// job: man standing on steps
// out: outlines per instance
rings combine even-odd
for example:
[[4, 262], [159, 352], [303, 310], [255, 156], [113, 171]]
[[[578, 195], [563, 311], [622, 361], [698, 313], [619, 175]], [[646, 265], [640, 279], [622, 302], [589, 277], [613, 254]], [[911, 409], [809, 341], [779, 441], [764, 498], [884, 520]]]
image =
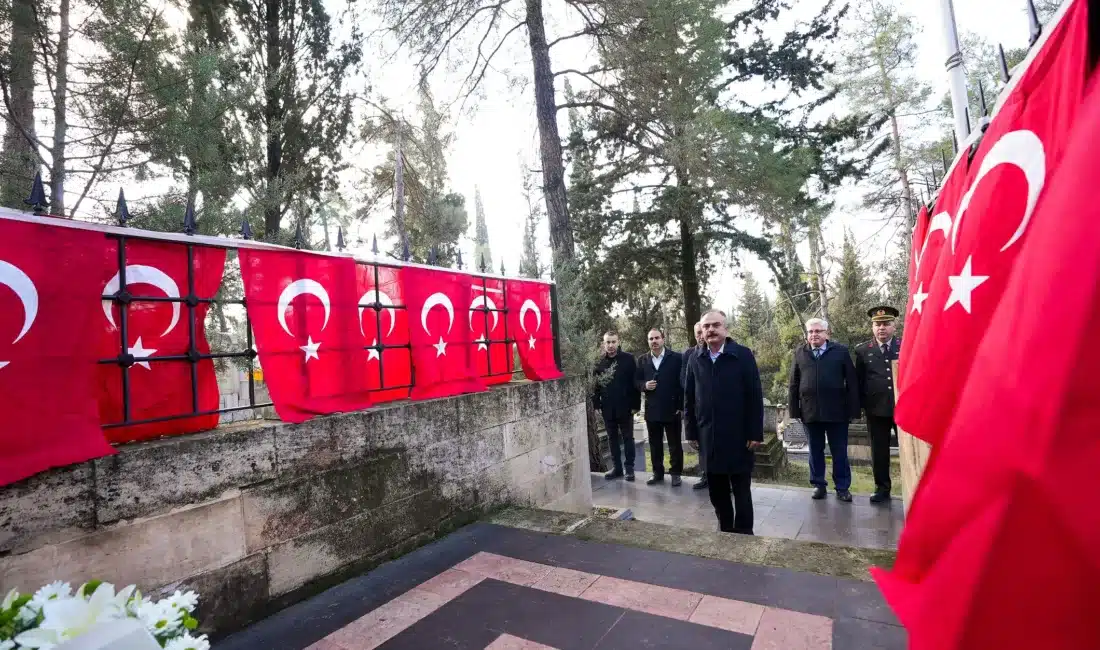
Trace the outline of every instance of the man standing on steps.
[[682, 431], [683, 387], [681, 380], [683, 361], [680, 353], [666, 349], [663, 333], [655, 327], [646, 334], [650, 351], [638, 359], [635, 385], [645, 396], [645, 419], [649, 440], [652, 477], [647, 481], [647, 485], [654, 485], [664, 481], [664, 451], [663, 439], [667, 439], [669, 451], [669, 471], [673, 488], [680, 486], [683, 464]]
[[[696, 341], [696, 345], [690, 347], [685, 350], [683, 354], [683, 361], [681, 373], [681, 384], [686, 383], [686, 375], [689, 361], [693, 352], [705, 347], [706, 343], [703, 336], [702, 323], [699, 322], [694, 325], [694, 336]], [[697, 471], [700, 478], [693, 487], [693, 490], [702, 490], [707, 489], [708, 485], [706, 470], [706, 456], [705, 452], [701, 447], [700, 441], [691, 441], [690, 444], [695, 451], [698, 452], [698, 466]]]
[[860, 407], [857, 381], [853, 361], [846, 346], [829, 341], [829, 324], [824, 319], [814, 318], [806, 322], [807, 343], [794, 350], [789, 386], [789, 418], [801, 420], [808, 436], [810, 449], [810, 483], [815, 486], [812, 499], [822, 499], [826, 497], [825, 461], [824, 450], [827, 439], [833, 463], [832, 474], [838, 499], [845, 502], [853, 501], [850, 493], [851, 473], [847, 453], [849, 422], [858, 417]]
[[896, 432], [896, 426], [893, 419], [895, 399], [891, 362], [898, 359], [900, 342], [895, 336], [895, 321], [899, 314], [898, 310], [889, 306], [877, 306], [868, 311], [872, 326], [873, 339], [855, 348], [855, 367], [861, 402], [866, 418], [872, 453], [872, 462], [876, 491], [870, 499], [871, 503], [884, 503], [890, 500], [891, 487], [890, 466], [890, 446], [891, 432]]
[[[633, 433], [633, 415], [640, 410], [640, 394], [635, 385], [636, 364], [633, 356], [619, 349], [619, 338], [617, 332], [609, 331], [603, 335], [602, 354], [594, 369], [596, 383], [592, 398], [594, 407], [601, 414], [605, 424], [614, 468], [604, 476], [609, 480], [624, 477], [628, 481], [634, 481], [635, 449]], [[621, 454], [625, 456], [625, 463]]]
[[753, 510], [750, 486], [755, 451], [763, 441], [763, 396], [759, 370], [752, 351], [727, 336], [726, 314], [716, 309], [704, 314], [701, 322], [706, 346], [693, 351], [689, 357], [685, 385], [685, 409], [688, 440], [700, 441], [706, 454], [708, 491], [718, 519], [720, 531], [753, 535]]

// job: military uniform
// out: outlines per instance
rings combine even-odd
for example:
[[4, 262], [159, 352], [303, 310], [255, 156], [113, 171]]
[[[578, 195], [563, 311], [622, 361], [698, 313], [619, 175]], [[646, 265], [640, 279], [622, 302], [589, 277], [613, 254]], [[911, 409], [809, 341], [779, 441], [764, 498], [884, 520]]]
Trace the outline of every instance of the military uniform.
[[[897, 432], [894, 420], [894, 380], [891, 362], [898, 359], [901, 342], [896, 336], [884, 345], [873, 339], [856, 347], [854, 352], [856, 373], [862, 407], [866, 415], [867, 426], [871, 444], [873, 473], [877, 492], [888, 496], [891, 489], [890, 466], [890, 448], [891, 434]], [[868, 312], [873, 322], [894, 320], [898, 314], [896, 309], [884, 306], [874, 308]]]

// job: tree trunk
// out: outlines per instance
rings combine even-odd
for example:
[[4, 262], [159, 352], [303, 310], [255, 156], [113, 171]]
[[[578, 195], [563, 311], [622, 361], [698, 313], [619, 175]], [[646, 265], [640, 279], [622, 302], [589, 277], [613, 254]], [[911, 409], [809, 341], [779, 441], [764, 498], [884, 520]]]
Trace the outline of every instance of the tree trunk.
[[282, 99], [281, 94], [284, 88], [282, 64], [282, 45], [280, 37], [280, 20], [281, 0], [266, 0], [265, 26], [266, 30], [265, 120], [266, 134], [266, 156], [267, 160], [265, 204], [264, 208], [265, 238], [270, 240], [279, 232], [282, 213], [282, 190], [279, 186], [281, 166], [283, 121]]
[[814, 277], [814, 287], [818, 293], [821, 319], [829, 320], [829, 312], [828, 294], [824, 276], [822, 260], [823, 254], [823, 243], [820, 225], [820, 217], [813, 215], [808, 218], [808, 241], [810, 253], [810, 261], [811, 273]]
[[695, 323], [700, 322], [702, 309], [696, 256], [694, 222], [696, 203], [685, 172], [676, 170], [677, 188], [676, 209], [680, 227], [681, 253], [680, 257], [681, 267], [681, 280], [684, 304], [685, 330], [692, 333]]
[[914, 208], [915, 203], [907, 171], [903, 163], [900, 141], [900, 133], [895, 112], [891, 112], [890, 121], [892, 133], [893, 153], [895, 164], [902, 186], [903, 198], [905, 205], [906, 228], [905, 235], [905, 242], [910, 241], [915, 224], [916, 215]]
[[542, 0], [526, 0], [526, 19], [531, 53], [533, 61], [536, 114], [540, 137], [540, 155], [543, 173], [544, 193], [554, 265], [558, 270], [575, 258], [574, 239], [568, 211], [566, 186], [560, 134], [558, 128], [554, 81], [542, 10]]
[[54, 131], [51, 152], [51, 213], [60, 216], [66, 216], [64, 188], [65, 183], [67, 123], [67, 89], [68, 55], [70, 32], [70, 0], [59, 0], [59, 28], [56, 55], [55, 87], [54, 92]]
[[28, 195], [34, 175], [40, 165], [36, 149], [36, 135], [33, 110], [35, 48], [34, 44], [36, 0], [12, 0], [10, 7], [12, 28], [8, 57], [10, 64], [4, 90], [9, 95], [5, 113], [6, 128], [0, 158], [0, 204], [15, 208], [24, 208], [22, 201]]
[[394, 196], [395, 200], [395, 218], [399, 239], [399, 245], [403, 253], [408, 243], [405, 220], [405, 195], [403, 141], [402, 134], [403, 124], [399, 124], [395, 152]]

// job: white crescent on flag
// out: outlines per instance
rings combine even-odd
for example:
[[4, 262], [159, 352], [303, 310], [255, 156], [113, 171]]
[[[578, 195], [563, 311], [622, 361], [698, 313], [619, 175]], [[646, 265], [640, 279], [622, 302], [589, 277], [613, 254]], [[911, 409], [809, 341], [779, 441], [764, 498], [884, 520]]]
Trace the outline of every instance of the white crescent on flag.
[[520, 309], [519, 316], [520, 325], [524, 333], [529, 333], [526, 326], [525, 320], [525, 316], [528, 311], [534, 311], [536, 318], [536, 332], [541, 328], [541, 310], [531, 299], [527, 299], [522, 305]]
[[430, 296], [423, 305], [421, 314], [422, 326], [425, 332], [431, 334], [427, 324], [427, 317], [432, 308], [438, 306], [442, 306], [447, 312], [449, 317], [447, 332], [449, 334], [453, 326], [454, 318], [454, 310], [453, 305], [449, 297], [439, 291]]
[[322, 332], [327, 325], [330, 315], [331, 308], [329, 295], [321, 284], [311, 279], [299, 279], [288, 284], [280, 294], [277, 304], [277, 316], [280, 324], [288, 336], [293, 336], [287, 325], [286, 318], [286, 311], [293, 299], [301, 295], [312, 295], [320, 300], [324, 308], [324, 319], [322, 327]]
[[396, 315], [392, 299], [386, 294], [375, 289], [371, 289], [361, 296], [358, 302], [360, 303], [359, 312], [359, 321], [361, 333], [365, 335], [363, 330], [362, 319], [363, 314], [366, 307], [362, 306], [365, 303], [372, 304], [377, 303], [383, 306], [390, 317], [390, 323], [386, 336], [391, 335], [395, 326]]
[[1000, 250], [1005, 251], [1023, 236], [1030, 221], [1045, 182], [1045, 150], [1041, 139], [1031, 130], [1019, 130], [1010, 132], [1001, 137], [990, 149], [980, 165], [979, 170], [970, 188], [961, 200], [958, 212], [951, 229], [951, 251], [955, 253], [958, 235], [965, 212], [982, 179], [996, 167], [1002, 164], [1016, 165], [1024, 174], [1028, 185], [1027, 202], [1023, 217], [1014, 233]]
[[499, 313], [495, 304], [492, 299], [485, 295], [474, 297], [469, 309], [470, 328], [473, 329], [474, 310], [481, 309], [487, 310], [491, 314], [492, 322], [491, 330], [495, 332], [499, 319]]
[[[37, 316], [39, 301], [38, 292], [32, 280], [19, 268], [0, 259], [0, 284], [7, 286], [13, 291], [22, 303], [24, 315], [24, 320], [20, 331], [12, 342], [16, 343], [22, 339], [31, 328]], [[0, 361], [0, 369], [10, 363], [6, 361]]]
[[[178, 285], [171, 277], [156, 267], [144, 265], [126, 265], [127, 287], [138, 284], [149, 284], [159, 289], [169, 298], [180, 298]], [[161, 336], [166, 335], [172, 331], [178, 322], [181, 307], [179, 302], [172, 302], [172, 320]], [[103, 295], [112, 295], [120, 290], [120, 274], [116, 273], [105, 286]], [[112, 301], [104, 299], [102, 303], [104, 314], [112, 328], [116, 327], [112, 311]]]

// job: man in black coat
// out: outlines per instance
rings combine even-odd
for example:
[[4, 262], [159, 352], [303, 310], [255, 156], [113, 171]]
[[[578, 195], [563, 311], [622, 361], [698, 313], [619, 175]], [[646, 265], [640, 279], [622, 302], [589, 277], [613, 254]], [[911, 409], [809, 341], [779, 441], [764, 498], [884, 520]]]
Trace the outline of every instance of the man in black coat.
[[878, 306], [867, 311], [872, 323], [873, 339], [855, 347], [855, 368], [861, 403], [866, 416], [867, 426], [871, 444], [872, 464], [876, 490], [870, 501], [875, 504], [890, 501], [891, 484], [890, 469], [890, 446], [891, 432], [897, 432], [893, 418], [895, 401], [891, 362], [898, 359], [900, 341], [895, 336], [895, 321], [899, 314], [898, 310], [889, 306]]
[[[603, 338], [603, 352], [594, 369], [596, 384], [593, 394], [593, 405], [602, 415], [607, 433], [614, 466], [613, 470], [604, 475], [607, 480], [625, 477], [627, 481], [634, 481], [635, 449], [633, 434], [633, 415], [640, 410], [640, 394], [635, 385], [636, 364], [633, 356], [619, 349], [619, 338], [616, 332], [608, 331]], [[625, 455], [625, 468], [621, 455]]]
[[[702, 330], [702, 322], [694, 324], [694, 334], [696, 345], [688, 347], [683, 353], [683, 361], [681, 373], [681, 383], [685, 384], [687, 370], [691, 354], [706, 345]], [[699, 441], [692, 441], [691, 445], [698, 454], [698, 471], [700, 478], [693, 486], [693, 490], [703, 490], [708, 488], [708, 483], [706, 473], [706, 455], [704, 450], [702, 449]]]
[[833, 463], [832, 475], [838, 499], [847, 502], [853, 500], [850, 493], [851, 473], [847, 453], [849, 422], [858, 417], [860, 408], [858, 388], [854, 365], [847, 346], [828, 341], [829, 329], [827, 321], [815, 317], [806, 322], [807, 343], [798, 347], [794, 352], [789, 385], [789, 416], [793, 419], [801, 419], [807, 433], [810, 449], [810, 483], [815, 486], [813, 499], [824, 499], [826, 491], [824, 447], [827, 439]]
[[683, 466], [683, 455], [681, 421], [683, 405], [683, 387], [681, 380], [682, 358], [680, 354], [666, 348], [663, 333], [654, 327], [647, 335], [650, 351], [638, 359], [635, 385], [645, 398], [644, 416], [647, 427], [650, 449], [652, 477], [646, 482], [649, 486], [664, 481], [664, 450], [663, 439], [667, 438], [669, 453], [669, 469], [672, 487], [680, 486]]
[[706, 346], [693, 351], [690, 356], [685, 384], [685, 405], [688, 440], [699, 441], [706, 455], [709, 495], [719, 521], [719, 531], [752, 534], [753, 510], [750, 486], [755, 450], [763, 441], [763, 396], [759, 370], [752, 351], [727, 337], [726, 316], [722, 311], [713, 310], [703, 315], [702, 325]]

